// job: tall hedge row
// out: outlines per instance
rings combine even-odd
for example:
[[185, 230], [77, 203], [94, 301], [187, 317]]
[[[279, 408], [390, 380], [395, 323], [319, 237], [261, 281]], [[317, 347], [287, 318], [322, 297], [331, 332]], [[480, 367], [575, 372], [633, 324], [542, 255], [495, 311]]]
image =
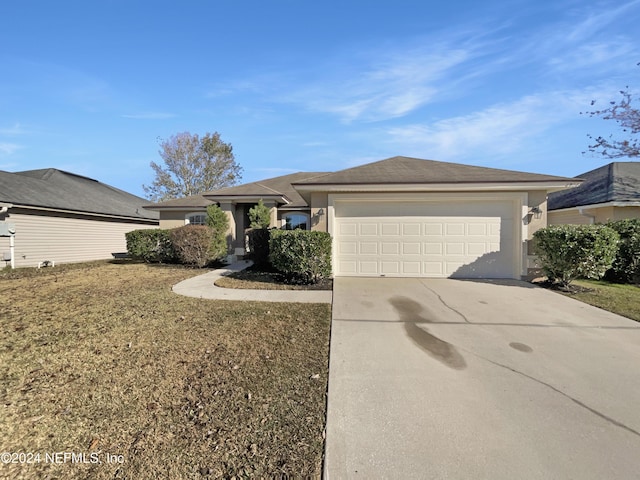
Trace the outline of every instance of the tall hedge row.
[[538, 260], [550, 281], [559, 283], [564, 286], [568, 286], [575, 278], [602, 278], [614, 263], [618, 250], [619, 234], [612, 228], [602, 225], [553, 225], [539, 230], [534, 233], [535, 246]]
[[640, 284], [640, 219], [627, 219], [623, 220], [610, 222], [606, 225], [614, 230], [620, 235], [620, 240], [616, 257], [610, 270], [606, 273], [605, 278], [612, 281], [624, 283]]
[[135, 259], [142, 260], [148, 263], [176, 263], [178, 258], [170, 238], [169, 230], [161, 229], [142, 229], [129, 232], [125, 234], [128, 254]]
[[283, 230], [270, 230], [270, 236], [269, 247], [270, 251], [269, 258], [272, 265], [295, 282], [312, 284], [331, 275], [331, 237], [327, 232], [296, 230], [287, 231]]

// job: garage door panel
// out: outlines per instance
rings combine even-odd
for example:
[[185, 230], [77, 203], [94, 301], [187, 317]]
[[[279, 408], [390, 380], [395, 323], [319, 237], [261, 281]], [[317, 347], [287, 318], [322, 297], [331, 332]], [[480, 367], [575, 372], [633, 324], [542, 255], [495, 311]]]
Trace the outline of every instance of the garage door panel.
[[359, 243], [359, 253], [362, 255], [378, 255], [378, 244], [379, 243], [375, 242], [364, 241]]
[[[515, 210], [513, 201], [466, 203], [462, 202], [433, 206], [428, 203], [406, 205], [353, 205], [348, 209], [336, 208], [334, 231], [338, 233], [335, 275], [457, 277], [510, 278], [514, 276], [515, 246], [513, 239], [515, 223], [513, 219]], [[342, 218], [339, 213], [360, 213], [356, 216]]]
[[424, 235], [427, 236], [441, 236], [443, 233], [443, 224], [438, 222], [439, 223], [425, 223], [424, 226]]
[[338, 255], [354, 255], [358, 253], [357, 249], [358, 247], [358, 242], [354, 241], [339, 241], [338, 244]]
[[400, 228], [401, 228], [399, 223], [383, 223], [381, 226], [381, 230], [382, 236], [399, 236], [400, 234]]
[[443, 245], [442, 243], [438, 243], [426, 242], [428, 243], [423, 243], [423, 254], [426, 255], [435, 255], [439, 256], [442, 255], [443, 251]]
[[445, 249], [446, 255], [464, 255], [465, 251], [465, 244], [462, 242], [447, 242], [445, 245]]
[[378, 236], [378, 224], [376, 223], [360, 223], [359, 226], [359, 234], [362, 236]]
[[402, 224], [402, 235], [406, 237], [409, 236], [421, 236], [421, 225], [418, 223], [404, 223], [406, 224]]
[[402, 254], [405, 255], [420, 255], [421, 253], [421, 244], [418, 242], [403, 242], [402, 245]]
[[398, 242], [382, 242], [382, 252], [381, 250], [382, 255], [396, 255], [396, 256], [400, 254], [400, 243]]

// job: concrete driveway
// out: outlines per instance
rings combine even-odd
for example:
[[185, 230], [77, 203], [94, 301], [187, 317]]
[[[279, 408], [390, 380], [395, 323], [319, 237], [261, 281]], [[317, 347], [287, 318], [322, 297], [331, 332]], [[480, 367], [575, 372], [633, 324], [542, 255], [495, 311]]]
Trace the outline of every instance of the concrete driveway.
[[334, 287], [325, 468], [327, 478], [516, 479], [625, 479], [640, 478], [640, 324], [519, 281], [472, 281], [441, 279], [336, 278]]

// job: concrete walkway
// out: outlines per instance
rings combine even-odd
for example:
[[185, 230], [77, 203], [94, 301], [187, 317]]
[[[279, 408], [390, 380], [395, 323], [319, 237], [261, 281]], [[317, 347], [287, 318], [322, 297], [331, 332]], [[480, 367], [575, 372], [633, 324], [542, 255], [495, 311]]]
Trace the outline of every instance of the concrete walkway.
[[325, 479], [475, 479], [480, 480], [615, 479], [640, 478], [640, 324], [530, 284], [514, 281], [468, 281], [444, 279], [344, 278], [335, 278], [330, 358], [326, 440]]
[[221, 277], [247, 268], [253, 264], [249, 261], [240, 261], [223, 268], [185, 280], [173, 286], [173, 292], [181, 295], [198, 298], [222, 300], [275, 302], [290, 303], [332, 303], [332, 291], [316, 290], [271, 290], [237, 289], [222, 288], [215, 285], [215, 281]]

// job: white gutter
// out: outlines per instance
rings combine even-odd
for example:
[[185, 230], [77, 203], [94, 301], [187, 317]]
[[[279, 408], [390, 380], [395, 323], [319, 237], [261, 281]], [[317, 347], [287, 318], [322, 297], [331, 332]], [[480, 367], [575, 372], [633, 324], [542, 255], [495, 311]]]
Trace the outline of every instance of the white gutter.
[[640, 201], [623, 202], [617, 201], [613, 201], [604, 203], [567, 207], [558, 209], [548, 210], [551, 212], [563, 212], [570, 211], [576, 209], [590, 209], [606, 207], [640, 207]]

